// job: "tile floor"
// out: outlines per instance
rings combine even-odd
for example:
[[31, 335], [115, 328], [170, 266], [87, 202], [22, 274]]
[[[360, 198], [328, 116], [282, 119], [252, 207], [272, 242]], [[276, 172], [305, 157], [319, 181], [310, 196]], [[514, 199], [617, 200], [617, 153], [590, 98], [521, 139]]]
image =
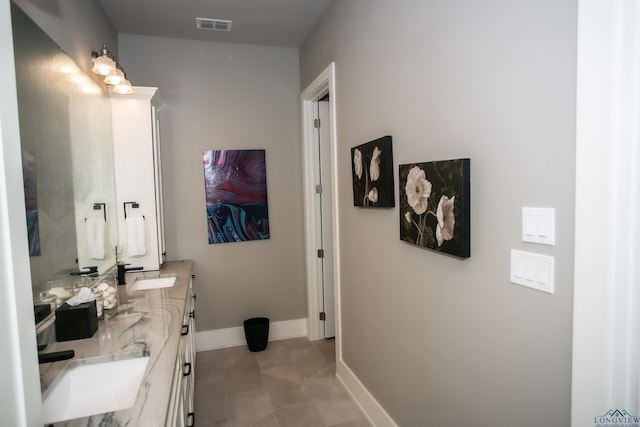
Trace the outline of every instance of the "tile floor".
[[268, 427], [369, 427], [368, 423], [335, 376], [335, 347], [334, 340], [309, 341], [305, 338], [269, 342], [267, 349], [261, 352], [252, 353], [245, 346], [197, 353], [196, 360], [195, 410], [197, 427], [243, 427], [247, 426]]

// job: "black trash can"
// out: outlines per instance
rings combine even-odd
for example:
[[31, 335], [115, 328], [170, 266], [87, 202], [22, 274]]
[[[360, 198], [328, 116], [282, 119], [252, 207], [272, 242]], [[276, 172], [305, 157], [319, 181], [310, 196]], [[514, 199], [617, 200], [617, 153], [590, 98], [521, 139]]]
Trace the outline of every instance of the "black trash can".
[[251, 352], [257, 352], [265, 350], [267, 346], [269, 330], [269, 318], [261, 317], [244, 320], [244, 328], [245, 336], [248, 347]]

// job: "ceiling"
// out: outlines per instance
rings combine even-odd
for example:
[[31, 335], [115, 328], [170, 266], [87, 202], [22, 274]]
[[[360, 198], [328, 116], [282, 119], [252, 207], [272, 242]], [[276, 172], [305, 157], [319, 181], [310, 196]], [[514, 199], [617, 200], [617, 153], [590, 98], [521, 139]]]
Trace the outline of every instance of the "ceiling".
[[[232, 43], [238, 43], [288, 47], [299, 47], [315, 24], [328, 4], [331, 0], [99, 0], [118, 33], [122, 33]], [[228, 20], [232, 21], [231, 32], [225, 32], [196, 29], [196, 17]]]

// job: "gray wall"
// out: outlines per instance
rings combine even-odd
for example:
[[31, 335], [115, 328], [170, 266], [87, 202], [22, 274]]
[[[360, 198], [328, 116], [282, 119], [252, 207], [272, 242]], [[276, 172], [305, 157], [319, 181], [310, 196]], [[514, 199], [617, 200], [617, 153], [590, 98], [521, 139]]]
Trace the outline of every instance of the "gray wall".
[[[575, 164], [576, 1], [467, 0], [435, 1], [334, 0], [300, 51], [301, 85], [304, 89], [331, 61], [336, 61], [338, 160], [342, 269], [343, 360], [400, 426], [537, 426], [560, 427], [569, 426], [572, 318], [574, 178]], [[463, 261], [399, 242], [399, 209], [369, 210], [352, 207], [349, 148], [387, 134], [393, 135], [396, 181], [398, 164], [465, 157], [471, 157], [471, 258]], [[556, 256], [556, 291], [553, 296], [509, 283], [509, 249], [520, 249]], [[521, 208], [525, 206], [556, 207], [557, 245], [553, 247], [521, 243]]]
[[[197, 295], [197, 329], [201, 331], [240, 326], [247, 317], [268, 316], [273, 322], [306, 317], [306, 296], [304, 270], [299, 109], [299, 74], [297, 49], [192, 41], [123, 34], [119, 36], [120, 54], [133, 85], [159, 86], [163, 99], [161, 130], [167, 259], [193, 259], [196, 278], [194, 284]], [[208, 245], [207, 229], [202, 158], [202, 151], [208, 149], [266, 149], [269, 220], [271, 236], [269, 240]]]

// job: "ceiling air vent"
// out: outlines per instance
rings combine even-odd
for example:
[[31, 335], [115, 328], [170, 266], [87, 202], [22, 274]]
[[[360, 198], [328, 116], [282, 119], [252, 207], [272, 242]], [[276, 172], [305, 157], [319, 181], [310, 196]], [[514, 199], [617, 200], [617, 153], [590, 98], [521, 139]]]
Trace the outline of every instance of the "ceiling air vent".
[[228, 20], [215, 19], [205, 18], [196, 18], [197, 28], [202, 30], [225, 31], [231, 31], [232, 21]]

